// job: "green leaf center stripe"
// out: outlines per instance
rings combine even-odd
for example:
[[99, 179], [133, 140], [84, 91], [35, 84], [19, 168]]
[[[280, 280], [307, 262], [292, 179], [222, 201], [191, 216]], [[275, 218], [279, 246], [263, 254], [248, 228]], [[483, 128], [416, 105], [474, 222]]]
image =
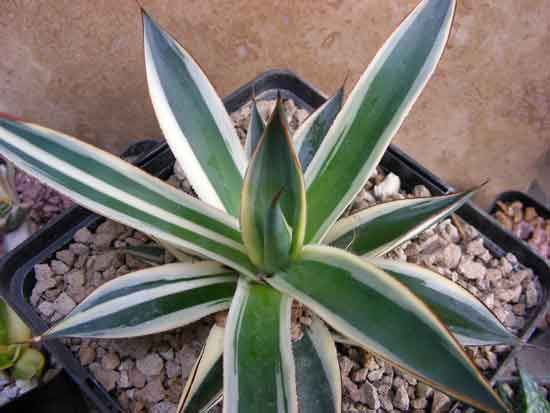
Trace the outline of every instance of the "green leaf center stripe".
[[201, 199], [236, 216], [238, 215], [240, 202], [240, 189], [247, 161], [232, 122], [217, 94], [202, 71], [192, 58], [171, 36], [159, 29], [148, 16], [144, 14], [144, 44], [146, 68], [149, 90], [157, 117], [164, 134], [191, 183]]
[[22, 169], [40, 178], [53, 188], [65, 194], [94, 211], [124, 224], [143, 231], [178, 246], [189, 249], [223, 263], [247, 275], [251, 275], [255, 272], [255, 268], [242, 250], [242, 245], [237, 249], [227, 244], [228, 239], [218, 236], [209, 239], [202, 233], [198, 234], [186, 228], [165, 220], [153, 214], [145, 212], [130, 204], [125, 203], [118, 199], [81, 182], [64, 173], [62, 169], [58, 169], [40, 161], [40, 152], [35, 159], [4, 140], [0, 140], [0, 147], [11, 154], [10, 158]]
[[278, 412], [297, 413], [297, 402], [294, 363], [292, 352], [290, 334], [290, 319], [291, 299], [268, 286], [248, 282], [241, 278], [227, 319], [224, 347], [224, 411], [228, 413], [265, 412], [280, 413]]
[[195, 263], [176, 263], [163, 265], [134, 272], [117, 278], [99, 287], [81, 303], [77, 306], [73, 312], [80, 312], [104, 302], [108, 301], [121, 297], [126, 297], [132, 293], [142, 291], [152, 291], [157, 287], [167, 286], [171, 284], [181, 284], [185, 282], [188, 288], [217, 280], [220, 277], [232, 277], [236, 283], [237, 276], [219, 263], [210, 261], [202, 261]]
[[229, 308], [236, 285], [234, 277], [218, 277], [210, 283], [203, 283], [191, 287], [187, 285], [179, 289], [173, 284], [164, 287], [158, 287], [150, 291], [138, 292], [94, 306], [92, 309], [81, 312], [58, 324], [47, 332], [47, 337], [68, 337], [72, 336], [85, 337], [100, 337], [111, 338], [140, 336], [165, 331], [191, 323], [213, 313]]
[[301, 340], [293, 343], [293, 349], [296, 367], [296, 376], [300, 413], [306, 413], [330, 412], [335, 413], [341, 412], [341, 377], [337, 353], [334, 341], [328, 329], [318, 317], [314, 316], [312, 323], [305, 331]]
[[238, 229], [238, 222], [233, 218], [176, 189], [123, 160], [68, 136], [36, 125], [8, 122], [0, 120], [0, 125], [11, 134], [9, 138], [17, 148], [35, 158], [46, 161], [53, 167], [84, 182], [89, 182], [120, 199], [146, 210], [150, 210], [161, 216], [170, 216], [174, 220], [182, 218], [185, 226], [195, 225], [197, 230], [201, 229], [193, 223], [199, 222], [201, 226], [217, 235], [221, 235], [240, 244], [240, 235]]
[[360, 190], [382, 157], [384, 152], [434, 71], [448, 37], [456, 4], [454, 0], [435, 1], [423, 1], [404, 21], [379, 51], [351, 93], [334, 122], [321, 146], [306, 171], [307, 203], [316, 207], [308, 209], [306, 243], [318, 243]]

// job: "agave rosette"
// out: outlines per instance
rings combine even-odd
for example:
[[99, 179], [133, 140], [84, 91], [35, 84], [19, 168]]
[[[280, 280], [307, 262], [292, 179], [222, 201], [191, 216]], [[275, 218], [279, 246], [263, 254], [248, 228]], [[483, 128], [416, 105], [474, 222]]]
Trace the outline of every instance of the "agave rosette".
[[[44, 338], [63, 337], [119, 338], [155, 333], [182, 326], [208, 315], [229, 309], [226, 327], [215, 325], [183, 391], [178, 412], [206, 411], [223, 398], [224, 412], [340, 412], [342, 391], [334, 338], [327, 325], [355, 344], [361, 346], [456, 398], [486, 411], [505, 411], [506, 407], [469, 359], [462, 346], [512, 342], [516, 340], [484, 305], [463, 289], [430, 270], [410, 264], [385, 260], [379, 257], [453, 212], [469, 199], [473, 191], [430, 198], [415, 198], [384, 203], [337, 221], [366, 182], [435, 69], [451, 31], [456, 0], [422, 0], [387, 40], [344, 102], [342, 90], [320, 107], [290, 137], [280, 97], [265, 125], [254, 102], [244, 149], [222, 102], [198, 65], [179, 43], [144, 13], [144, 43], [147, 78], [154, 109], [167, 141], [199, 199], [187, 195], [111, 155], [58, 132], [22, 121], [0, 119], [0, 149], [17, 165], [95, 212], [148, 233], [172, 251], [186, 250], [205, 258], [202, 262], [162, 265], [123, 276], [104, 284], [83, 301], [67, 317], [40, 336]], [[305, 304], [315, 315], [299, 341], [293, 344], [290, 333], [292, 300]]]

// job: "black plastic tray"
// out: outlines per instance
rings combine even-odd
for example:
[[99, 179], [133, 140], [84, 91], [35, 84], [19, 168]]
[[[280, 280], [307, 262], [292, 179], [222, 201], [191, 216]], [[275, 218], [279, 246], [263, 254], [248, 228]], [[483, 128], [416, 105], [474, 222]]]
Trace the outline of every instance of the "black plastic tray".
[[49, 381], [26, 393], [14, 400], [0, 407], [0, 413], [83, 413], [87, 411], [87, 406], [77, 385], [71, 379], [65, 371], [61, 370], [58, 374]]
[[[28, 301], [34, 282], [33, 266], [45, 261], [57, 251], [70, 242], [75, 232], [82, 227], [99, 225], [102, 218], [80, 207], [76, 207], [30, 239], [0, 267], [0, 290], [10, 292], [16, 309], [38, 334], [48, 327]], [[310, 110], [321, 105], [327, 99], [314, 88], [289, 71], [273, 70], [264, 73], [251, 82], [243, 86], [223, 100], [229, 112], [234, 112], [250, 100], [254, 91], [258, 99], [273, 97], [279, 90], [283, 97], [293, 99], [298, 106]], [[548, 296], [550, 277], [546, 263], [529, 248], [498, 226], [490, 216], [472, 204], [467, 204], [456, 213], [467, 222], [475, 226], [486, 237], [486, 246], [495, 256], [501, 256], [508, 252], [514, 253], [522, 264], [533, 269], [540, 277], [544, 285], [544, 303]], [[118, 402], [97, 383], [89, 371], [81, 365], [66, 346], [57, 339], [45, 343], [48, 348], [64, 366], [74, 380], [102, 412], [118, 412], [122, 410]], [[381, 166], [399, 175], [405, 189], [410, 190], [416, 185], [423, 184], [435, 195], [447, 193], [454, 190], [440, 180], [393, 145], [386, 152], [381, 162]], [[163, 143], [140, 164], [145, 170], [162, 178], [166, 178], [170, 175], [174, 159], [168, 147]], [[532, 334], [541, 309], [524, 330], [522, 337], [526, 341]], [[493, 380], [498, 379], [498, 370]]]

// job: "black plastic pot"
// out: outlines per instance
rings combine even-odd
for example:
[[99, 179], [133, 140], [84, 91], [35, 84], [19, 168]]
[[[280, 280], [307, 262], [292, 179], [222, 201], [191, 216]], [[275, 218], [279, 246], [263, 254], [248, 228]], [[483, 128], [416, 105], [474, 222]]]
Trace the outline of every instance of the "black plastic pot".
[[[16, 309], [38, 334], [48, 327], [28, 301], [35, 281], [33, 271], [34, 265], [46, 261], [71, 241], [74, 234], [79, 228], [96, 226], [104, 219], [80, 207], [76, 207], [34, 236], [0, 267], [0, 289], [9, 293]], [[225, 98], [224, 102], [229, 112], [234, 112], [250, 100], [254, 91], [258, 99], [274, 97], [279, 90], [284, 98], [291, 98], [300, 107], [310, 110], [321, 105], [327, 99], [314, 88], [289, 71], [272, 70], [263, 74]], [[486, 246], [495, 256], [501, 256], [508, 252], [514, 253], [522, 264], [533, 269], [540, 277], [544, 285], [544, 302], [546, 302], [550, 285], [550, 277], [546, 263], [523, 244], [501, 228], [484, 212], [471, 204], [467, 204], [458, 211], [458, 215], [478, 229], [486, 239]], [[122, 410], [118, 402], [97, 383], [89, 371], [81, 365], [68, 348], [61, 341], [53, 340], [46, 343], [48, 348], [64, 366], [66, 370], [86, 394], [102, 412], [117, 412]], [[415, 185], [423, 184], [435, 195], [450, 192], [451, 188], [394, 146], [390, 146], [380, 163], [382, 167], [400, 176], [405, 190], [411, 190]], [[167, 178], [171, 173], [174, 159], [168, 147], [164, 144], [155, 149], [154, 153], [147, 156], [140, 164], [145, 170], [162, 178]], [[531, 336], [537, 318], [542, 310], [538, 310], [521, 335], [525, 341]]]
[[47, 383], [42, 384], [38, 387], [26, 393], [14, 400], [0, 407], [0, 413], [24, 413], [28, 412], [37, 413], [49, 413], [53, 412], [60, 413], [82, 413], [87, 411], [87, 406], [77, 385], [71, 379], [65, 371], [61, 370], [52, 380]]

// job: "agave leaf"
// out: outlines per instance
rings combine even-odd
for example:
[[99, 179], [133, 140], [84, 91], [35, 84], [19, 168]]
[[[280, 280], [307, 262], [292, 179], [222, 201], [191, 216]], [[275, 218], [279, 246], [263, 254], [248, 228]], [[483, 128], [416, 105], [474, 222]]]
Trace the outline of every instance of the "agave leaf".
[[51, 338], [58, 337], [87, 337], [118, 338], [133, 337], [162, 332], [189, 324], [210, 314], [228, 309], [234, 292], [237, 278], [236, 274], [216, 262], [204, 261], [192, 264], [184, 263], [169, 264], [139, 271], [117, 278], [102, 285], [77, 306], [67, 317], [44, 333], [43, 337]]
[[325, 137], [336, 116], [340, 110], [342, 105], [344, 90], [342, 86], [333, 97], [329, 99], [321, 106], [312, 113], [299, 127], [295, 132], [293, 136], [295, 150], [298, 155], [303, 171], [306, 171], [310, 163]]
[[183, 413], [206, 412], [222, 400], [223, 392], [223, 358], [224, 328], [214, 325], [211, 330], [204, 346], [189, 376], [182, 394], [176, 413]]
[[28, 341], [32, 336], [30, 328], [24, 323], [18, 315], [7, 303], [4, 299], [0, 297], [0, 345], [8, 345], [14, 343], [22, 343]]
[[317, 317], [313, 317], [313, 321], [310, 327], [306, 328], [301, 340], [293, 344], [293, 349], [296, 368], [296, 377], [299, 409], [301, 413], [339, 413], [341, 409], [341, 379], [336, 348], [330, 332], [321, 320]]
[[282, 271], [267, 279], [272, 286], [305, 304], [335, 329], [363, 346], [396, 364], [401, 368], [419, 377], [424, 381], [460, 400], [486, 411], [506, 411], [505, 407], [455, 339], [428, 307], [402, 284], [382, 270], [351, 254], [335, 248], [323, 246], [305, 246], [302, 252], [301, 259]]
[[525, 370], [520, 368], [519, 371], [521, 379], [523, 400], [522, 398], [523, 410], [524, 413], [550, 413], [550, 403], [539, 389], [535, 381]]
[[334, 122], [306, 172], [307, 204], [316, 207], [308, 209], [307, 225], [305, 243], [318, 243], [361, 189], [378, 163], [390, 142], [434, 71], [448, 38], [457, 0], [423, 0], [403, 22], [381, 48], [356, 85]]
[[166, 139], [195, 191], [202, 200], [233, 215], [238, 217], [242, 181], [247, 161], [233, 124], [221, 100], [203, 72], [187, 51], [172, 37], [158, 26], [148, 15], [143, 13], [145, 62], [149, 91], [158, 121]]
[[263, 134], [265, 127], [265, 125], [257, 106], [257, 102], [253, 98], [251, 106], [251, 115], [248, 127], [246, 139], [245, 144], [245, 152], [248, 159], [252, 158], [252, 156]]
[[13, 367], [13, 377], [18, 380], [29, 380], [34, 377], [38, 377], [41, 375], [45, 365], [45, 357], [41, 352], [33, 348], [26, 348], [22, 350], [21, 355]]
[[490, 310], [470, 292], [439, 274], [431, 270], [415, 264], [377, 258], [378, 259], [367, 259], [367, 261], [384, 270], [408, 288], [425, 303], [429, 306], [432, 310], [451, 331], [455, 335], [462, 345], [475, 346], [502, 344], [518, 344], [518, 338], [508, 331]]
[[262, 412], [267, 413], [294, 413], [298, 410], [297, 405], [296, 386], [290, 334], [290, 321], [291, 299], [266, 285], [257, 283], [250, 283], [241, 277], [228, 315], [224, 345], [224, 413]]
[[280, 205], [286, 221], [292, 229], [292, 240], [291, 247], [288, 253], [292, 258], [298, 254], [301, 247], [304, 234], [306, 209], [304, 183], [299, 162], [296, 156], [286, 128], [286, 120], [280, 97], [275, 110], [269, 120], [262, 138], [249, 165], [243, 186], [241, 206], [241, 222], [242, 237], [251, 261], [260, 267], [265, 265], [265, 257], [264, 240], [269, 238], [265, 233], [265, 226], [266, 218], [272, 208], [273, 197], [282, 190], [280, 198]]
[[411, 239], [454, 212], [470, 199], [478, 188], [460, 193], [426, 198], [416, 198], [397, 200], [378, 204], [342, 219], [335, 224], [325, 238], [323, 242], [344, 249], [357, 255], [380, 256], [390, 251], [405, 242]]
[[239, 196], [246, 164], [246, 157], [232, 122], [220, 98], [201, 69], [186, 50], [171, 36], [160, 28], [145, 12], [143, 18], [145, 61], [149, 91], [158, 121], [166, 139], [195, 191], [202, 200], [235, 216], [239, 213]]
[[13, 367], [13, 366], [19, 358], [22, 350], [23, 350], [23, 346], [18, 344], [14, 344], [12, 345], [0, 345], [0, 370], [4, 370]]
[[149, 264], [156, 265], [160, 265], [165, 263], [165, 248], [159, 245], [153, 244], [145, 244], [141, 245], [133, 246], [130, 245], [120, 249], [120, 252], [131, 255], [132, 256]]
[[32, 124], [16, 122], [0, 118], [0, 149], [4, 155], [28, 173], [40, 179], [55, 189], [97, 213], [137, 229], [182, 248], [187, 248], [233, 267], [245, 275], [251, 275], [256, 271], [248, 258], [241, 239], [236, 219], [188, 195], [153, 177], [113, 155], [63, 134]]

